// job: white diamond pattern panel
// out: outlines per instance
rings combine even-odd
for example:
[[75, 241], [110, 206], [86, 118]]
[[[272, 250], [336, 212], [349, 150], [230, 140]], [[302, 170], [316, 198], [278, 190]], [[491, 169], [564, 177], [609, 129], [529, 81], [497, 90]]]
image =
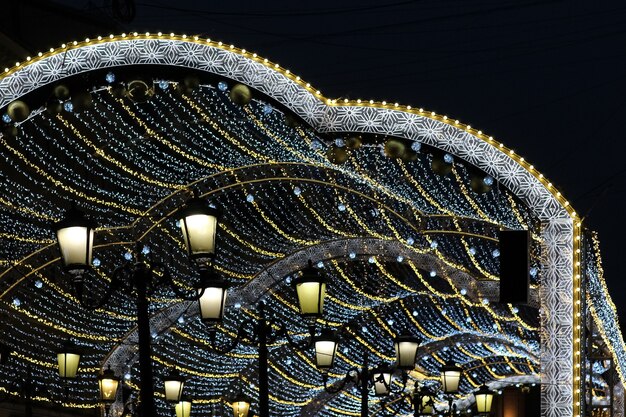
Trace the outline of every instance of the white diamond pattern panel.
[[419, 115], [385, 108], [344, 106], [327, 106], [311, 92], [294, 80], [262, 63], [232, 51], [193, 41], [136, 38], [101, 42], [46, 57], [22, 68], [0, 80], [0, 108], [35, 89], [69, 76], [91, 70], [131, 64], [155, 64], [179, 66], [203, 70], [247, 84], [284, 104], [313, 126], [325, 132], [342, 132], [349, 131], [396, 135], [407, 139], [418, 140], [451, 153], [482, 169], [511, 190], [544, 221], [544, 269], [542, 288], [542, 413], [544, 417], [563, 417], [573, 415], [572, 374], [572, 300], [572, 252], [573, 232], [572, 223], [566, 211], [555, 197], [531, 174], [509, 156], [492, 145], [457, 127]]

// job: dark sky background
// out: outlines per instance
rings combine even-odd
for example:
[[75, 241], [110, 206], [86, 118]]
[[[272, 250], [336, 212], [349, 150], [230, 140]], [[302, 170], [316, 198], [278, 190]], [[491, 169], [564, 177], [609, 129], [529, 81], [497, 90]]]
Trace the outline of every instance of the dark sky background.
[[[282, 1], [264, 2], [260, 1], [136, 0], [136, 16], [129, 22], [123, 22], [112, 13], [112, 0], [57, 1], [92, 15], [102, 25], [129, 31], [175, 32], [208, 37], [254, 51], [290, 69], [328, 96], [382, 100], [425, 108], [466, 122], [510, 146], [532, 163], [559, 188], [585, 220], [586, 226], [600, 233], [606, 279], [624, 324], [626, 317], [624, 245], [624, 204], [626, 200], [626, 165], [624, 161], [626, 130], [626, 3], [619, 1], [468, 1], [436, 0]], [[72, 33], [72, 28], [58, 28], [43, 14], [22, 19], [21, 32], [37, 28], [41, 37], [35, 51], [75, 38], [96, 37], [98, 29], [83, 28], [71, 39], [59, 38], [60, 33]], [[118, 0], [123, 5], [131, 1]]]

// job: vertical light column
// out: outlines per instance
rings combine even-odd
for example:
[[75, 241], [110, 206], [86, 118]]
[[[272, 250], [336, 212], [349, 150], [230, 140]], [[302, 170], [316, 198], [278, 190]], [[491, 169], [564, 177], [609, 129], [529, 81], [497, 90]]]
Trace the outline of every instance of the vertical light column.
[[574, 224], [573, 249], [573, 346], [573, 377], [574, 381], [573, 394], [573, 417], [580, 417], [582, 405], [582, 398], [584, 394], [583, 383], [581, 379], [582, 371], [581, 358], [583, 345], [581, 345], [582, 331], [583, 322], [581, 308], [582, 304], [581, 277], [581, 267], [582, 255], [581, 251], [582, 233], [582, 225], [580, 221], [577, 217], [573, 217], [572, 220]]

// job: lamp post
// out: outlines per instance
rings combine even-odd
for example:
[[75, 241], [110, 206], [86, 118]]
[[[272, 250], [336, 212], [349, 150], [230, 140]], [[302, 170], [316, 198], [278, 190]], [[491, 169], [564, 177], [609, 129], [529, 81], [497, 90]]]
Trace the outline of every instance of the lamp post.
[[451, 417], [456, 409], [456, 404], [453, 404], [453, 394], [457, 393], [459, 389], [459, 385], [463, 370], [453, 362], [449, 361], [441, 368], [441, 383], [444, 394], [448, 396], [448, 412]]
[[[367, 354], [365, 354], [361, 368], [353, 368], [346, 374], [344, 378], [339, 384], [337, 388], [332, 388], [328, 386], [328, 377], [325, 371], [331, 366], [317, 367], [322, 370], [322, 374], [325, 390], [330, 393], [339, 393], [350, 382], [355, 383], [359, 390], [361, 395], [361, 417], [368, 417], [368, 412], [369, 392], [370, 386], [373, 386], [376, 395], [381, 396], [388, 395], [391, 391], [392, 376], [394, 371], [390, 366], [380, 365], [373, 369], [369, 369], [369, 359]], [[406, 371], [414, 369], [417, 349], [419, 343], [416, 338], [409, 336], [401, 336], [394, 341], [394, 345], [396, 352], [397, 363], [403, 365], [396, 367], [402, 371], [402, 376], [403, 386], [401, 390], [402, 392], [406, 386], [408, 377]], [[337, 348], [338, 339], [336, 336], [331, 339], [336, 342], [332, 350], [327, 348], [326, 352], [332, 352], [332, 359], [324, 358], [324, 364], [333, 363], [335, 353]], [[319, 356], [316, 344], [316, 358]]]
[[[315, 331], [312, 320], [309, 324], [310, 339], [305, 343], [296, 343], [289, 335], [283, 323], [267, 317], [264, 304], [259, 304], [259, 318], [253, 321], [248, 319], [239, 325], [236, 339], [229, 345], [221, 348], [215, 345], [215, 328], [211, 326], [212, 349], [220, 353], [225, 353], [235, 348], [241, 339], [245, 336], [250, 340], [254, 341], [258, 347], [259, 399], [259, 417], [269, 417], [269, 378], [268, 374], [269, 362], [269, 354], [268, 345], [280, 337], [284, 337], [290, 345], [299, 349], [304, 349], [309, 347], [313, 344], [321, 349], [332, 347], [328, 340], [323, 338], [324, 332], [317, 337], [314, 336]], [[326, 280], [312, 264], [309, 260], [309, 267], [302, 270], [302, 276], [294, 280], [293, 284], [296, 288], [296, 293], [301, 310], [301, 315], [306, 318], [316, 318], [321, 316], [323, 312], [323, 299], [325, 295]], [[212, 310], [213, 314], [208, 322], [216, 324], [223, 316], [223, 304], [227, 294], [226, 285], [217, 285], [213, 279], [213, 288], [219, 288], [205, 305], [200, 304], [201, 312]], [[334, 355], [334, 351], [326, 353], [326, 358], [330, 355], [330, 367]], [[317, 355], [322, 362], [324, 354]], [[279, 331], [274, 331], [273, 326], [278, 327]]]
[[483, 384], [479, 389], [479, 390], [474, 393], [476, 403], [477, 413], [486, 415], [490, 413], [491, 411], [494, 394], [494, 392], [490, 390], [487, 386]]
[[183, 397], [177, 404], [176, 402], [175, 409], [176, 417], [190, 417], [192, 403], [190, 399], [186, 397]]
[[425, 387], [416, 385], [413, 392], [411, 396], [411, 403], [414, 409], [414, 417], [419, 417], [431, 414], [433, 414], [434, 410], [434, 400], [435, 396], [433, 392], [429, 389]]
[[[149, 294], [160, 286], [167, 285], [179, 296], [186, 299], [196, 299], [205, 293], [210, 297], [212, 290], [205, 288], [201, 292], [189, 298], [175, 286], [167, 269], [164, 265], [153, 260], [146, 262], [142, 253], [141, 246], [137, 243], [134, 259], [115, 269], [108, 289], [103, 298], [95, 303], [90, 304], [83, 299], [84, 283], [83, 275], [91, 268], [92, 255], [96, 225], [84, 213], [73, 206], [61, 221], [55, 224], [54, 228], [65, 270], [72, 276], [72, 283], [79, 302], [85, 307], [98, 308], [105, 304], [116, 290], [124, 294], [135, 294], [137, 313], [138, 353], [141, 384], [140, 388], [141, 410], [141, 417], [156, 417], [156, 411], [154, 395], [149, 306]], [[215, 252], [215, 237], [217, 226], [217, 211], [198, 198], [194, 192], [194, 197], [187, 201], [184, 207], [177, 212], [189, 258], [201, 269], [206, 269]], [[58, 354], [60, 376], [66, 378], [74, 377], [80, 355], [67, 351]]]
[[81, 351], [71, 340], [67, 340], [58, 352], [57, 357], [59, 376], [64, 379], [72, 379], [76, 377], [81, 355]]

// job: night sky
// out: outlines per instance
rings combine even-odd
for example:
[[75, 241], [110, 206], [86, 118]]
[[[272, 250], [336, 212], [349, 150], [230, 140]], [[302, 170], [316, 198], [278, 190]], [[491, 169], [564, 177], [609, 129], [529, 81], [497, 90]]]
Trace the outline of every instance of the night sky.
[[[585, 219], [586, 226], [599, 232], [603, 254], [606, 280], [624, 323], [626, 311], [623, 253], [623, 235], [626, 229], [622, 216], [626, 199], [626, 166], [623, 161], [626, 126], [623, 119], [626, 108], [626, 3], [619, 1], [393, 1], [348, 1], [284, 2], [239, 1], [217, 2], [183, 0], [137, 1], [136, 15], [130, 23], [117, 21], [116, 25], [127, 31], [175, 32], [207, 37], [253, 51], [289, 69], [322, 91], [326, 97], [385, 100], [424, 108], [466, 122], [505, 143], [533, 164], [553, 182]], [[61, 2], [105, 19], [112, 19], [111, 0]], [[109, 33], [80, 34], [93, 36]]]

